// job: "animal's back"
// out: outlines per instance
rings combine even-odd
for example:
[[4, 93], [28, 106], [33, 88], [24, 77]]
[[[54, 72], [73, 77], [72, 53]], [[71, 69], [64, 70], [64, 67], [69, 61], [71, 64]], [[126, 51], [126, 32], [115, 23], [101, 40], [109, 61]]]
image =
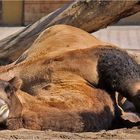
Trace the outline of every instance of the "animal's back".
[[[73, 50], [84, 49], [89, 48], [94, 46], [95, 48], [101, 45], [105, 47], [106, 47], [110, 44], [108, 43], [106, 43], [98, 39], [92, 35], [82, 30], [71, 26], [65, 25], [56, 25], [49, 28], [42, 32], [29, 49], [24, 53], [21, 56], [17, 61], [16, 63], [18, 63], [28, 58], [29, 59], [37, 59], [38, 57], [42, 57], [46, 55], [53, 55], [60, 54], [66, 52], [72, 51]], [[110, 45], [110, 47], [115, 47], [114, 45]]]

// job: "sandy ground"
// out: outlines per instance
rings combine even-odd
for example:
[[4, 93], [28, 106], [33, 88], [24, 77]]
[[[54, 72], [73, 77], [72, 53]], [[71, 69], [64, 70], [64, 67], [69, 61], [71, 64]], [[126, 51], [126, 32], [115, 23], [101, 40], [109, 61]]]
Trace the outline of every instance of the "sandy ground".
[[8, 36], [9, 36], [25, 28], [26, 27], [0, 27], [0, 40], [1, 40], [7, 37]]
[[[113, 130], [97, 132], [96, 133], [92, 132], [76, 133], [61, 132], [47, 131], [34, 131], [23, 129], [12, 131], [8, 130], [4, 130], [0, 131], [0, 140], [49, 140], [74, 139], [79, 140], [102, 139], [135, 139], [139, 140], [140, 138], [140, 129], [137, 127], [133, 127], [135, 128], [127, 129], [126, 128]], [[94, 35], [103, 40], [111, 42], [123, 48], [136, 49], [140, 49], [140, 40], [139, 42], [140, 36], [140, 26], [114, 26], [110, 27], [106, 28], [108, 29], [103, 29], [99, 31], [94, 33]], [[25, 27], [0, 27], [0, 40], [14, 33], [23, 29]]]
[[122, 48], [129, 49], [140, 49], [140, 26], [111, 26], [109, 27], [105, 28], [107, 29], [102, 29], [94, 33], [93, 34], [100, 39], [105, 41], [110, 42]]
[[125, 129], [127, 128], [114, 130], [107, 131], [93, 132], [75, 133], [64, 132], [46, 131], [36, 131], [24, 129], [20, 129], [15, 131], [10, 131], [8, 130], [4, 131], [0, 131], [0, 140], [62, 140], [60, 139], [65, 140], [71, 139], [72, 140], [74, 139], [79, 140], [83, 140], [100, 139], [128, 139], [139, 140], [140, 138], [140, 129], [139, 129], [135, 127], [131, 129]]

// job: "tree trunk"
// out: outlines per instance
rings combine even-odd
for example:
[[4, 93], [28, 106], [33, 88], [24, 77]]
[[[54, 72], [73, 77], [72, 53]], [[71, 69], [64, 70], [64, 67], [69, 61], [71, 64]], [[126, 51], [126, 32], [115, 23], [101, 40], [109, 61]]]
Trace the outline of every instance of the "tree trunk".
[[24, 51], [30, 47], [33, 42], [37, 37], [40, 33], [40, 32], [53, 25], [58, 24], [66, 24], [81, 28], [89, 32], [93, 32], [99, 30], [100, 28], [104, 28], [110, 24], [111, 24], [118, 21], [122, 18], [136, 13], [140, 10], [140, 2], [139, 0], [127, 1], [129, 0], [117, 1], [110, 1], [90, 0], [78, 0], [65, 6], [42, 18], [38, 21], [19, 32], [4, 39], [0, 41], [0, 63], [1, 63], [6, 60], [6, 64], [11, 62], [18, 58]]

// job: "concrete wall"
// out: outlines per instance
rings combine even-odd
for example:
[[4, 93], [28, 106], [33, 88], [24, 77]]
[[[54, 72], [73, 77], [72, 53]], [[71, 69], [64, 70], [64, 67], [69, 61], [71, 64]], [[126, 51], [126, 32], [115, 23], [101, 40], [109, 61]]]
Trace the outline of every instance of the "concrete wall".
[[2, 3], [2, 24], [5, 25], [21, 25], [23, 21], [22, 22], [23, 10], [23, 2], [22, 0], [18, 0], [14, 1], [13, 0], [11, 1], [7, 0], [3, 0]]
[[123, 25], [140, 25], [140, 12], [136, 14], [128, 17], [121, 20], [120, 20], [118, 24]]
[[37, 0], [25, 0], [24, 3], [24, 24], [26, 25], [32, 23], [36, 21], [42, 17], [46, 15], [60, 7], [69, 2], [73, 0], [39, 0], [41, 1]]

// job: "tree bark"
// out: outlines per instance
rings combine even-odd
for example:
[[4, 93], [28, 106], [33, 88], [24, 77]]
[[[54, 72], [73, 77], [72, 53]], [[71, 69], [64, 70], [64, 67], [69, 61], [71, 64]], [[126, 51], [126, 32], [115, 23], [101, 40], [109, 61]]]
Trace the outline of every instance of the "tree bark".
[[21, 31], [4, 39], [0, 41], [0, 63], [6, 62], [6, 64], [11, 62], [18, 58], [24, 51], [30, 47], [33, 42], [37, 37], [40, 33], [40, 32], [53, 25], [60, 24], [66, 24], [81, 28], [88, 32], [93, 32], [106, 27], [109, 25], [118, 21], [122, 18], [136, 13], [140, 11], [140, 2], [139, 0], [127, 1], [129, 0], [118, 1], [114, 1], [88, 0], [77, 0], [67, 5], [42, 18], [38, 21], [31, 25], [30, 25]]

